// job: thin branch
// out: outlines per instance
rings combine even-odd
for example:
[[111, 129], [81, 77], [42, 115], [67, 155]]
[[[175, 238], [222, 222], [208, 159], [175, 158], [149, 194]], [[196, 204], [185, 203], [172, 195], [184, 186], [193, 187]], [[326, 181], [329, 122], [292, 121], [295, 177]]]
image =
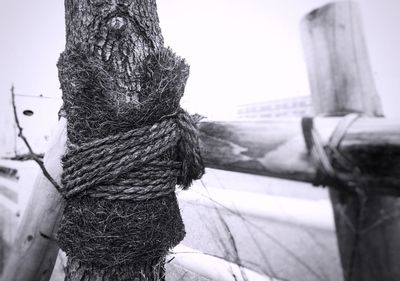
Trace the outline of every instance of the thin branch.
[[32, 159], [33, 160], [38, 164], [44, 175], [52, 184], [57, 190], [60, 190], [60, 186], [57, 183], [51, 176], [48, 172], [44, 165], [43, 161], [40, 157], [40, 156], [35, 153], [34, 152], [26, 137], [23, 134], [23, 129], [20, 124], [19, 121], [16, 106], [15, 99], [14, 86], [12, 85], [11, 89], [12, 103], [14, 115], [15, 122], [19, 132], [18, 133], [18, 137], [20, 137], [21, 138], [28, 149], [30, 155]]

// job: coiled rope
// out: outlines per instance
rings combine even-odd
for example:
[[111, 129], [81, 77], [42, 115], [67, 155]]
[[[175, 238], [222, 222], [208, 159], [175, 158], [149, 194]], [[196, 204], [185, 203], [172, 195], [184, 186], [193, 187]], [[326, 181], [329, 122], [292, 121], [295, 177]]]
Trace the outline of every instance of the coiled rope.
[[129, 131], [125, 133], [97, 140], [78, 146], [71, 146], [64, 158], [64, 175], [62, 181], [63, 185], [61, 192], [67, 198], [80, 195], [112, 200], [116, 199], [137, 201], [156, 198], [174, 192], [178, 177], [181, 178], [181, 183], [184, 188], [188, 187], [188, 180], [185, 172], [192, 166], [201, 166], [201, 157], [198, 150], [192, 150], [190, 155], [186, 155], [182, 162], [171, 160], [163, 160], [162, 156], [168, 151], [176, 147], [181, 151], [187, 151], [187, 147], [197, 143], [197, 130], [191, 117], [186, 112], [182, 111], [174, 116], [157, 123]]

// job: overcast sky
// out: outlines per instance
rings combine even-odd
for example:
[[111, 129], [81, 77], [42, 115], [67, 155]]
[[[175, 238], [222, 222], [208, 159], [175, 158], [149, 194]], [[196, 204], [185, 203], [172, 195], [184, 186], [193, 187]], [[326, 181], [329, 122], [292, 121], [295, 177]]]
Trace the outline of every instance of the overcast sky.
[[[319, 0], [159, 0], [158, 4], [161, 26], [166, 43], [191, 64], [191, 73], [183, 103], [186, 108], [214, 118], [224, 118], [236, 110], [236, 106], [242, 104], [310, 94], [300, 38], [299, 23], [302, 17], [311, 10], [328, 2]], [[8, 0], [0, 0], [0, 97], [8, 96], [11, 82], [15, 84], [17, 92], [21, 94], [60, 97], [60, 93], [56, 65], [59, 54], [63, 51], [65, 42], [63, 1], [59, 0], [12, 1]], [[400, 0], [361, 0], [360, 4], [370, 57], [375, 79], [387, 116], [399, 117], [400, 89], [400, 34], [397, 30], [400, 26]]]

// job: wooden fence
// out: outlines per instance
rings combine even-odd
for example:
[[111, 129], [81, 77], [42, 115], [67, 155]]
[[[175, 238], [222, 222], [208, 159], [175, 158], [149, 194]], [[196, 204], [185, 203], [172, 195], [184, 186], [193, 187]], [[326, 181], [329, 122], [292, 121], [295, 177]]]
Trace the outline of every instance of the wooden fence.
[[[400, 280], [400, 269], [398, 265], [400, 245], [400, 221], [396, 217], [400, 210], [400, 180], [398, 173], [400, 166], [400, 121], [382, 118], [383, 114], [373, 81], [362, 31], [357, 6], [350, 2], [340, 2], [327, 5], [306, 15], [301, 25], [305, 51], [311, 87], [314, 110], [318, 116], [312, 120], [282, 120], [255, 122], [204, 122], [200, 124], [202, 150], [207, 166], [215, 168], [281, 178], [329, 186], [344, 277], [345, 281]], [[59, 248], [52, 238], [61, 214], [63, 202], [56, 191], [44, 176], [40, 175], [36, 180], [33, 193], [17, 232], [11, 251], [7, 251], [7, 263], [4, 268], [1, 280], [49, 280]], [[233, 280], [230, 264], [214, 257], [194, 256], [182, 258], [177, 254], [176, 262], [212, 280]], [[64, 152], [66, 120], [62, 119], [44, 160], [45, 166], [58, 182], [61, 169], [60, 158]], [[266, 217], [273, 209], [266, 198], [263, 207], [263, 202], [251, 207], [237, 200], [234, 208], [240, 212]], [[328, 149], [345, 158], [346, 169], [336, 163], [324, 163], [329, 157]], [[15, 213], [18, 209], [13, 201], [0, 194], [0, 206]], [[255, 272], [247, 270], [248, 280], [271, 280]], [[218, 265], [219, 270], [213, 271], [211, 267], [193, 266], [197, 263], [208, 264], [207, 260]], [[361, 116], [347, 124], [344, 115], [355, 112]], [[317, 219], [308, 224], [319, 224], [328, 229], [333, 227]], [[332, 135], [336, 136], [342, 129], [339, 140], [332, 140]], [[311, 212], [322, 207], [309, 205]], [[221, 202], [221, 197], [216, 193], [211, 196]], [[1, 216], [3, 224], [11, 214]], [[185, 252], [187, 248], [179, 246], [177, 252]], [[185, 200], [190, 201], [194, 198], [188, 193]], [[333, 170], [326, 172], [325, 164]], [[234, 270], [242, 271], [240, 266]]]

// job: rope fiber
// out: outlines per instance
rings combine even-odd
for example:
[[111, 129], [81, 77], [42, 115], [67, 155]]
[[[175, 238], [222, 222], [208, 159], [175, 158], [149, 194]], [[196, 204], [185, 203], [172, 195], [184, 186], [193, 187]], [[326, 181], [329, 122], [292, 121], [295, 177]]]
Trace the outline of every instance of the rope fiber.
[[63, 168], [61, 193], [67, 201], [57, 236], [60, 247], [66, 252], [70, 261], [78, 263], [115, 277], [109, 280], [133, 280], [134, 275], [143, 280], [161, 280], [160, 276], [154, 277], [154, 269], [162, 265], [169, 249], [177, 245], [186, 235], [175, 193], [175, 186], [178, 185], [185, 189], [191, 185], [192, 181], [201, 177], [205, 171], [200, 152], [196, 119], [179, 107], [189, 72], [189, 66], [168, 48], [163, 48], [147, 58], [140, 67], [142, 75], [135, 80], [139, 92], [131, 95], [141, 97], [138, 101], [126, 99], [126, 93], [119, 93], [119, 88], [104, 63], [78, 47], [66, 51], [61, 55], [58, 65], [64, 104], [61, 112], [68, 119], [67, 132], [68, 136], [67, 151], [63, 158]]
[[193, 122], [185, 111], [181, 111], [180, 113], [163, 121], [118, 135], [87, 143], [82, 146], [71, 147], [64, 159], [64, 175], [62, 181], [63, 187], [60, 192], [67, 198], [75, 196], [86, 196], [109, 199], [133, 200], [137, 201], [151, 199], [174, 192], [178, 177], [180, 178], [179, 184], [184, 188], [189, 187], [190, 180], [185, 172], [189, 169], [184, 167], [188, 165], [200, 165], [201, 159], [199, 153], [192, 155], [192, 159], [195, 163], [188, 164], [190, 157], [184, 158], [182, 162], [171, 160], [164, 160], [160, 159], [168, 151], [178, 146], [181, 151], [185, 151], [183, 135], [190, 139], [196, 139], [196, 129]]

